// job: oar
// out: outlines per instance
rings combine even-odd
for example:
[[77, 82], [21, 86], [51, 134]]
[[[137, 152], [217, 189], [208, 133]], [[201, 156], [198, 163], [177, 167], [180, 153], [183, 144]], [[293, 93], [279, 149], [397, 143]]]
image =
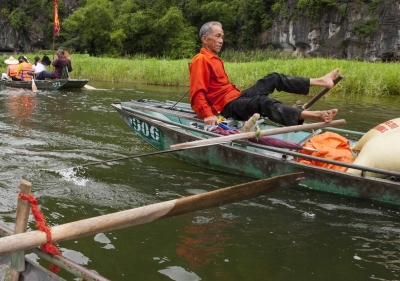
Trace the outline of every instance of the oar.
[[327, 127], [332, 127], [339, 126], [347, 124], [343, 118], [339, 120], [334, 120], [328, 123], [326, 122], [322, 122], [299, 125], [270, 129], [266, 130], [262, 130], [258, 132], [249, 132], [220, 137], [209, 139], [205, 139], [189, 142], [172, 145], [169, 147], [172, 149], [176, 149], [187, 148], [195, 146], [212, 145], [233, 141], [233, 140], [246, 139], [270, 135], [293, 132], [304, 130], [313, 130], [322, 128]]
[[37, 87], [35, 83], [35, 73], [32, 77], [32, 90], [35, 94], [38, 90], [37, 89]]
[[89, 85], [84, 85], [84, 88], [91, 90], [96, 90], [96, 88]]
[[[308, 109], [317, 101], [323, 96], [331, 89], [328, 88], [324, 88], [308, 102], [301, 107], [304, 109]], [[333, 82], [335, 86], [344, 76], [345, 75], [341, 74], [339, 75], [333, 79]]]
[[[289, 188], [297, 185], [302, 178], [302, 173], [294, 173], [266, 179], [250, 182], [195, 195], [163, 202], [123, 211], [56, 226], [51, 228], [52, 237], [53, 241], [58, 242], [70, 240], [88, 236], [103, 232], [119, 229], [151, 222], [159, 219], [166, 218], [230, 203], [238, 201], [245, 200], [260, 196], [271, 192]], [[30, 249], [45, 244], [47, 241], [45, 233], [40, 231], [32, 231], [8, 236], [0, 239], [0, 255]]]
[[[84, 167], [88, 166], [101, 164], [109, 162], [113, 162], [123, 160], [137, 158], [155, 155], [168, 153], [175, 152], [187, 149], [193, 149], [207, 146], [209, 145], [204, 145], [200, 146], [192, 147], [187, 148], [173, 149], [152, 152], [143, 154], [139, 154], [121, 157], [105, 160], [97, 161], [80, 165], [72, 167], [66, 168], [61, 169], [61, 170], [65, 170]], [[46, 169], [41, 169], [42, 171], [51, 172], [58, 172], [58, 171]]]

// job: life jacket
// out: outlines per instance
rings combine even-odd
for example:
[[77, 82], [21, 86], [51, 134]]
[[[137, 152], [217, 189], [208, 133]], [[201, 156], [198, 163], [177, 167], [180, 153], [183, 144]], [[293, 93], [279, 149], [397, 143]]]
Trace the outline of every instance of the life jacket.
[[9, 65], [9, 71], [8, 75], [11, 77], [16, 77], [17, 75], [17, 73], [19, 66], [18, 64], [14, 65]]
[[31, 63], [23, 62], [24, 63], [19, 64], [23, 66], [21, 71], [17, 75], [16, 77], [19, 79], [21, 79], [23, 81], [31, 81], [32, 79], [32, 77], [26, 73], [29, 71], [33, 71]]

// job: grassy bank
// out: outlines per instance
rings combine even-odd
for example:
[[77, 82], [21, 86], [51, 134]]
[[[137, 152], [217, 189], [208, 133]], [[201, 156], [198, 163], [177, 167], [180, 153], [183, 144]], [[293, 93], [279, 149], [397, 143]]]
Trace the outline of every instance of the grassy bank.
[[[277, 72], [295, 76], [314, 77], [319, 77], [335, 68], [340, 68], [341, 72], [345, 77], [330, 93], [344, 96], [359, 95], [373, 96], [400, 95], [399, 63], [372, 63], [353, 61], [317, 58], [313, 59], [303, 58], [286, 60], [276, 59], [270, 59], [260, 62], [244, 62], [240, 63], [226, 62], [225, 67], [231, 82], [241, 89], [251, 86], [258, 79], [271, 72]], [[188, 68], [189, 59], [185, 60], [163, 60], [147, 58], [125, 59], [104, 58], [90, 57], [86, 55], [72, 55], [71, 58], [74, 71], [70, 73], [72, 78], [88, 78], [92, 81], [104, 81], [140, 83], [170, 86], [188, 86], [189, 75]], [[5, 71], [6, 65], [2, 62], [9, 56], [1, 56], [0, 65]], [[35, 55], [27, 55], [31, 62]], [[321, 89], [312, 89], [316, 92]]]

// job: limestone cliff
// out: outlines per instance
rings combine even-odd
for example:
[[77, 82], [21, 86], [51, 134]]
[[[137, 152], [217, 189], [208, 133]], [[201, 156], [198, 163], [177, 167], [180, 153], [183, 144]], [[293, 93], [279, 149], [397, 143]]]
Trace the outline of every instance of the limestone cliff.
[[329, 57], [352, 59], [357, 58], [370, 61], [384, 60], [400, 60], [400, 1], [386, 0], [380, 1], [372, 12], [370, 3], [358, 0], [338, 1], [335, 7], [327, 7], [317, 21], [310, 18], [305, 9], [296, 9], [298, 0], [288, 0], [289, 16], [276, 18], [272, 28], [264, 32], [262, 39], [263, 43], [276, 46], [295, 55]]
[[[371, 61], [392, 61], [400, 59], [400, 0], [337, 0], [335, 5], [323, 7], [318, 15], [310, 15], [309, 8], [298, 8], [298, 0], [281, 1], [287, 6], [283, 17], [281, 12], [274, 18], [272, 28], [264, 32], [260, 39], [264, 45], [269, 45], [299, 56], [312, 56], [329, 57], [345, 59], [361, 59]], [[39, 49], [50, 49], [52, 45], [52, 38], [41, 32], [37, 27], [45, 24], [42, 19], [37, 19], [30, 27], [28, 33], [12, 28], [9, 22], [0, 11], [0, 23], [1, 27], [0, 40], [0, 51], [21, 52], [33, 52]], [[64, 0], [64, 4], [70, 14], [77, 8], [77, 0]]]

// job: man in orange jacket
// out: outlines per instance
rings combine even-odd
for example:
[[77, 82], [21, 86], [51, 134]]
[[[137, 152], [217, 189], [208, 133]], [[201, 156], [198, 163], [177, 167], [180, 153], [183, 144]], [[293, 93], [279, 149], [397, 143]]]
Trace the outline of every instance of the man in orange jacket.
[[259, 114], [285, 126], [302, 124], [306, 120], [312, 120], [320, 122], [330, 122], [339, 110], [335, 109], [320, 111], [307, 111], [300, 108], [296, 108], [283, 105], [281, 102], [267, 97], [276, 90], [299, 94], [307, 95], [309, 91], [310, 86], [319, 86], [330, 88], [334, 86], [333, 79], [337, 76], [339, 69], [334, 70], [322, 77], [318, 78], [309, 78], [289, 76], [282, 74], [272, 73], [257, 81], [255, 85], [243, 91], [236, 88], [229, 80], [224, 68], [223, 61], [216, 55], [222, 48], [224, 38], [224, 34], [221, 23], [215, 21], [204, 24], [200, 30], [199, 36], [202, 43], [202, 47], [199, 54], [193, 57], [190, 67], [190, 98], [191, 106], [196, 113], [198, 117], [204, 119], [204, 125], [214, 125], [218, 123], [216, 115], [221, 115], [227, 118], [231, 117], [237, 120], [246, 120], [255, 113]]

